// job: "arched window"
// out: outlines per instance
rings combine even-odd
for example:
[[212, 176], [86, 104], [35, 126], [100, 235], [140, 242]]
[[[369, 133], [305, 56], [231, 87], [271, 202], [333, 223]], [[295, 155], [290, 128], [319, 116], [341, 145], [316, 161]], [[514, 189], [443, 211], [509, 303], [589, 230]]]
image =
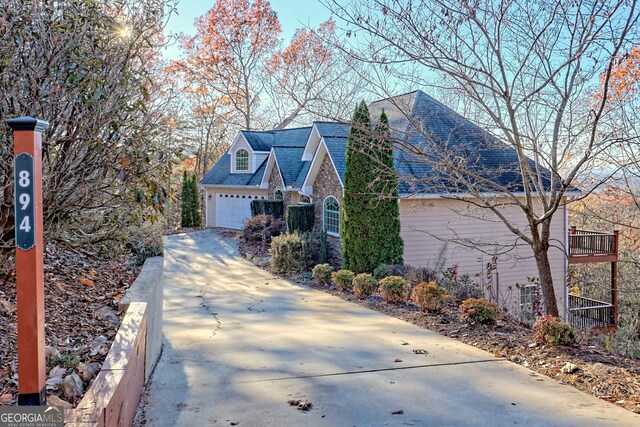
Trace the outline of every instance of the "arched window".
[[312, 202], [312, 201], [311, 197], [304, 195], [300, 195], [300, 203], [303, 204], [311, 204]]
[[236, 152], [236, 170], [241, 171], [248, 171], [249, 169], [249, 155], [248, 151], [244, 149], [241, 149]]
[[323, 209], [323, 227], [326, 232], [330, 234], [336, 235], [340, 235], [340, 206], [338, 201], [334, 196], [329, 196], [324, 200]]
[[277, 201], [283, 201], [284, 199], [283, 191], [279, 189], [274, 192], [274, 200]]

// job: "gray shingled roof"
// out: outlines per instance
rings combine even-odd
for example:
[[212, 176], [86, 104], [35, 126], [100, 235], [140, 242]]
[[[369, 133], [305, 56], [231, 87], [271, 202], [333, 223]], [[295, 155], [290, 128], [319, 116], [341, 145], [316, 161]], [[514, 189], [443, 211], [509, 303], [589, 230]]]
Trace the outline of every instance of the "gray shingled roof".
[[241, 132], [251, 147], [255, 151], [259, 151], [268, 152], [273, 144], [274, 136], [273, 132], [269, 131], [252, 131], [242, 130]]
[[331, 158], [340, 178], [341, 181], [344, 185], [344, 179], [346, 168], [346, 149], [347, 137], [325, 137], [324, 140], [328, 150]]
[[318, 121], [314, 123], [321, 137], [348, 137], [350, 128], [350, 123], [328, 122], [324, 122]]
[[242, 130], [241, 132], [253, 150], [266, 152], [270, 151], [272, 146], [297, 147], [304, 147], [308, 138], [311, 128], [312, 127], [304, 127], [302, 128], [298, 128], [264, 131], [252, 131]]
[[226, 185], [239, 186], [243, 185], [252, 186], [258, 186], [261, 182], [266, 166], [266, 160], [264, 160], [255, 173], [238, 173], [230, 174], [230, 167], [231, 155], [227, 153], [228, 154], [223, 155], [213, 167], [204, 177], [201, 181], [201, 185]]
[[275, 155], [285, 186], [295, 185], [298, 176], [303, 165], [301, 159], [304, 151], [304, 147], [285, 147], [275, 146], [271, 149]]
[[[515, 150], [488, 132], [421, 91], [416, 91], [404, 95], [372, 103], [369, 107], [373, 120], [377, 120], [383, 108], [389, 119], [393, 137], [408, 142], [417, 147], [421, 147], [421, 151], [431, 156], [439, 156], [432, 146], [440, 147], [448, 153], [454, 154], [465, 163], [465, 168], [514, 192], [524, 191], [518, 164], [518, 158]], [[440, 193], [468, 191], [468, 188], [442, 169], [434, 170], [433, 161], [420, 161], [420, 157], [395, 150], [396, 168], [401, 176], [399, 191], [403, 195], [417, 192]], [[541, 170], [546, 187], [550, 185], [549, 171]], [[495, 191], [495, 187], [485, 184], [476, 183], [486, 187], [486, 191]]]
[[302, 166], [296, 179], [295, 186], [297, 188], [302, 188], [302, 184], [303, 184], [309, 170], [312, 162], [310, 161], [302, 161]]
[[[494, 136], [421, 91], [416, 91], [407, 94], [371, 103], [369, 107], [373, 122], [377, 120], [383, 108], [389, 118], [392, 136], [422, 148], [427, 154], [436, 155], [429, 149], [434, 143], [454, 153], [465, 162], [466, 168], [515, 192], [524, 190], [518, 169], [516, 152]], [[286, 185], [294, 184], [300, 188], [310, 168], [310, 162], [300, 161], [311, 127], [273, 131], [242, 131], [254, 150], [267, 151], [273, 147]], [[432, 161], [426, 162], [398, 150], [394, 152], [396, 167], [401, 177], [399, 192], [404, 195], [417, 192], [428, 193], [463, 192], [468, 189], [456, 182], [441, 169], [435, 170]], [[346, 169], [345, 154], [349, 123], [314, 122], [327, 147], [342, 183]], [[265, 166], [264, 162], [255, 174], [229, 174], [229, 155], [225, 155], [203, 179], [202, 184], [235, 185], [259, 185]], [[549, 186], [549, 171], [541, 170], [545, 184]], [[420, 131], [413, 124], [419, 123]], [[488, 186], [487, 191], [496, 190]]]

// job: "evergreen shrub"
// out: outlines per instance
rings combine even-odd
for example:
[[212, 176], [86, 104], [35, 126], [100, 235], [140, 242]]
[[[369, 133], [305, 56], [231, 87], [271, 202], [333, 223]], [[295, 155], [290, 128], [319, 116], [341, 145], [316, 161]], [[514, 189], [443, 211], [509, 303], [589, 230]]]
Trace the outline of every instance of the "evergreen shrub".
[[376, 291], [378, 284], [377, 280], [369, 274], [365, 273], [362, 273], [355, 276], [353, 283], [353, 288], [355, 296], [360, 299], [363, 299], [371, 295]]
[[314, 267], [312, 271], [313, 277], [318, 283], [323, 284], [327, 284], [331, 282], [332, 278], [332, 268], [329, 264], [323, 263], [324, 264], [319, 264]]
[[409, 295], [409, 287], [404, 278], [397, 276], [389, 276], [380, 280], [380, 292], [387, 302], [394, 303], [405, 302]]
[[288, 232], [299, 232], [303, 233], [312, 231], [314, 226], [315, 216], [314, 206], [309, 204], [297, 205], [291, 204], [287, 206], [286, 219]]
[[349, 290], [353, 288], [354, 273], [348, 270], [339, 270], [339, 271], [332, 273], [332, 278], [335, 285], [338, 290], [343, 291]]

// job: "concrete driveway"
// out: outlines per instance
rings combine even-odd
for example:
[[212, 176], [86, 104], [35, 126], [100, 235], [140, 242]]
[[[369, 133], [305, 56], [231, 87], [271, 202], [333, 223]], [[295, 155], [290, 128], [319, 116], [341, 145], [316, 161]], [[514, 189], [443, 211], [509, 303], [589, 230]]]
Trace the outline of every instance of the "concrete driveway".
[[[223, 238], [211, 230], [167, 237], [165, 262], [164, 351], [141, 404], [143, 410], [137, 422], [153, 426], [367, 426], [396, 426], [475, 425], [479, 426], [546, 425], [640, 425], [640, 417], [629, 412], [482, 351], [404, 322], [341, 300], [333, 296], [279, 279], [255, 267], [240, 257], [232, 240]], [[291, 398], [312, 401], [312, 410], [305, 412], [287, 404]]]

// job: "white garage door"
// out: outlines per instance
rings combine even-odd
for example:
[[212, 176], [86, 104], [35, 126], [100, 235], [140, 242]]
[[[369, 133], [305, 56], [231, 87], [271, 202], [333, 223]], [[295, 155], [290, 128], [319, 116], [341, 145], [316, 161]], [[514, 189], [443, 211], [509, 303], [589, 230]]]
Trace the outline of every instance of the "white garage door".
[[244, 221], [251, 216], [250, 204], [254, 197], [246, 195], [241, 195], [230, 193], [216, 193], [215, 214], [216, 226], [234, 229], [242, 229]]

